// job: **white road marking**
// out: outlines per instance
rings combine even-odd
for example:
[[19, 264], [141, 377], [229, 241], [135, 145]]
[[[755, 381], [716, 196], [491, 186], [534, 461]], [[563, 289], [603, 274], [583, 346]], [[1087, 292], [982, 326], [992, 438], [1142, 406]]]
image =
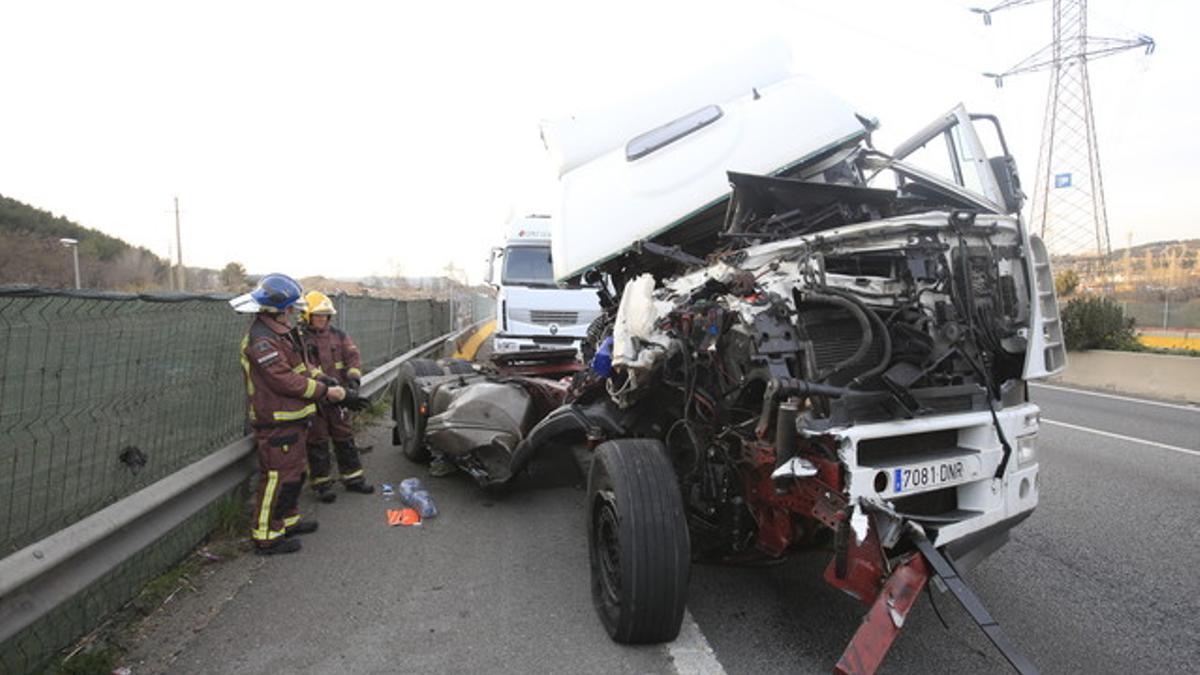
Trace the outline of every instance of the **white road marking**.
[[1033, 387], [1086, 395], [1117, 400], [1132, 402], [1194, 412], [1200, 412], [1200, 407], [1189, 405], [1168, 403], [1151, 400], [1099, 392], [1088, 390], [1030, 382], [1029, 386]]
[[1053, 425], [1104, 436], [1112, 438], [1146, 445], [1163, 449], [1196, 456], [1200, 456], [1200, 450], [1185, 448], [1133, 437], [1100, 430], [1073, 424], [1042, 418], [1041, 423]]
[[725, 670], [717, 659], [713, 650], [688, 610], [685, 609], [679, 636], [668, 645], [668, 651], [673, 663], [674, 671], [680, 675], [725, 675]]

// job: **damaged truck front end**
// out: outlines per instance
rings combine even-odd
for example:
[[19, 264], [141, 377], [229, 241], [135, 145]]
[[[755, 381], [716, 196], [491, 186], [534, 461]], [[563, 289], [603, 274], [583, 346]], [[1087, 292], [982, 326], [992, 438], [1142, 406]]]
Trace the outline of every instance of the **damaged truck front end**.
[[[593, 251], [594, 268], [621, 297], [610, 319], [612, 372], [578, 400], [604, 402], [625, 414], [624, 437], [593, 460], [592, 475], [623, 465], [614, 455], [654, 454], [669, 467], [692, 559], [739, 562], [813, 548], [831, 553], [824, 579], [872, 608], [836, 668], [844, 672], [872, 672], [881, 662], [928, 578], [939, 577], [1019, 671], [1033, 670], [1009, 645], [958, 573], [1004, 544], [1008, 531], [1035, 510], [1039, 489], [1036, 444], [1040, 410], [1028, 400], [1026, 383], [1066, 366], [1046, 249], [1021, 223], [1019, 179], [995, 117], [970, 114], [959, 105], [890, 154], [873, 148], [864, 118], [861, 135], [829, 134], [827, 145], [807, 149], [800, 159], [768, 173], [728, 172], [729, 198], [689, 212], [666, 228], [646, 225], [643, 238], [603, 257]], [[678, 543], [663, 531], [620, 532], [631, 541], [603, 537], [604, 528], [592, 518], [593, 559], [621, 559], [646, 546], [674, 551]], [[630, 480], [625, 493], [592, 488], [593, 513], [613, 508], [619, 516], [663, 507], [638, 496], [639, 480]], [[607, 583], [593, 582], [601, 615], [654, 611], [634, 597], [604, 595], [631, 578], [622, 576]], [[628, 574], [657, 576], [668, 586], [681, 576], [664, 555], [659, 569], [619, 568]], [[927, 150], [941, 144], [951, 169], [942, 176], [926, 167]], [[988, 158], [976, 126], [992, 129], [1003, 152]], [[662, 637], [652, 630], [622, 635], [606, 620], [614, 639], [633, 642]], [[894, 179], [891, 187], [878, 187], [880, 176]], [[568, 249], [566, 260], [588, 259]], [[576, 187], [566, 175], [567, 200]], [[594, 566], [594, 576], [616, 567]]]
[[[671, 641], [680, 629], [691, 561], [752, 562], [806, 550], [829, 554], [825, 580], [871, 608], [836, 668], [842, 672], [874, 672], [929, 578], [940, 578], [1019, 671], [1033, 670], [1007, 643], [958, 572], [995, 550], [1037, 504], [1039, 488], [1036, 443], [1040, 411], [1028, 399], [1026, 382], [1062, 370], [1066, 356], [1045, 246], [1020, 222], [1021, 187], [996, 119], [955, 107], [888, 155], [870, 143], [875, 124], [797, 77], [753, 88], [720, 105], [709, 105], [627, 140], [606, 127], [544, 130], [544, 137], [584, 139], [563, 153], [563, 206], [554, 237], [556, 274], [563, 281], [585, 276], [599, 286], [605, 314], [590, 327], [583, 350], [594, 366], [557, 382], [515, 379], [502, 368], [456, 380], [423, 379], [420, 445], [452, 456], [483, 485], [510, 481], [534, 454], [565, 438], [588, 447], [588, 520], [593, 598], [611, 638], [624, 643]], [[976, 126], [993, 130], [1002, 152], [988, 157]], [[923, 155], [940, 144], [941, 154], [942, 175], [929, 170]]]

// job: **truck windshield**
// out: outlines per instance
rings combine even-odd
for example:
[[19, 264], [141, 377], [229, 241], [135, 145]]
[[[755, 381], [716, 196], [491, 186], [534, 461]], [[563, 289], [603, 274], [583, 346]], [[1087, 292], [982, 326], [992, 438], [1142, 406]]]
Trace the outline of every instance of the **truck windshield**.
[[551, 255], [551, 249], [547, 246], [523, 246], [517, 247], [508, 247], [504, 255], [504, 259], [502, 283], [506, 285], [526, 285], [549, 286], [554, 285]]

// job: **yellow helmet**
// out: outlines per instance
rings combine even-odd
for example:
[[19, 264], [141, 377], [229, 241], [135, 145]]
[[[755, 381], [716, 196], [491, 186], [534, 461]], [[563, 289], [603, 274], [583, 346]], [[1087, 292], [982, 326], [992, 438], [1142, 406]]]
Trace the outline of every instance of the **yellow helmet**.
[[336, 315], [336, 310], [330, 298], [325, 294], [319, 291], [313, 290], [304, 295], [304, 299], [307, 306], [303, 314], [303, 318], [305, 322], [311, 322], [312, 315]]

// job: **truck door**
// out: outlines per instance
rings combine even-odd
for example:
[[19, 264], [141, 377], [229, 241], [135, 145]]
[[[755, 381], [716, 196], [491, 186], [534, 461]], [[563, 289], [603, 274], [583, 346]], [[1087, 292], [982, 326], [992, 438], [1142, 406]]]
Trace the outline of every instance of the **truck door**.
[[[888, 165], [897, 175], [902, 187], [911, 182], [916, 192], [930, 192], [968, 209], [1008, 215], [1016, 217], [1026, 253], [1025, 267], [1029, 306], [1029, 326], [1023, 375], [1025, 380], [1038, 379], [1061, 372], [1066, 366], [1065, 348], [1048, 255], [1043, 242], [1029, 231], [1019, 217], [1024, 199], [1016, 169], [996, 117], [988, 115], [972, 115], [960, 104], [928, 125], [896, 148]], [[976, 123], [991, 123], [1002, 151], [998, 156], [988, 157], [976, 127]]]

